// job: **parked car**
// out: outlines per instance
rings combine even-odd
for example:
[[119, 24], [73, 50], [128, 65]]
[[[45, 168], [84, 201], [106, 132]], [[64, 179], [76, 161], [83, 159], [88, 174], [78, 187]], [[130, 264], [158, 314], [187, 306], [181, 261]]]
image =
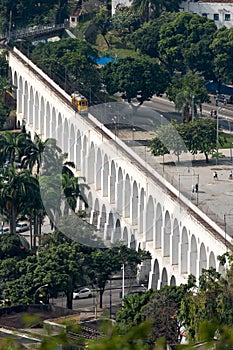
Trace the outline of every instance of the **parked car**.
[[16, 225], [16, 232], [19, 233], [24, 232], [29, 230], [29, 226], [27, 222], [18, 222]]
[[217, 95], [215, 96], [216, 102], [220, 102], [226, 104], [233, 104], [233, 97], [232, 95], [228, 95], [220, 94], [221, 95]]
[[1, 227], [0, 230], [0, 234], [9, 233], [10, 233], [10, 228], [8, 227]]
[[73, 292], [73, 299], [78, 299], [91, 297], [92, 295], [92, 291], [88, 288], [85, 287], [83, 288], [78, 289]]

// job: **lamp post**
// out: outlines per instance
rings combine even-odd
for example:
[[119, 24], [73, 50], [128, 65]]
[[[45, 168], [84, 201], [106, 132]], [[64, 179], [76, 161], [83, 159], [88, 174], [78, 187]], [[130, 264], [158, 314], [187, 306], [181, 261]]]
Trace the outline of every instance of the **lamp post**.
[[45, 284], [41, 286], [37, 288], [37, 289], [34, 294], [34, 298], [32, 299], [34, 299], [34, 303], [36, 303], [36, 296], [39, 290], [43, 288], [48, 286], [48, 284]]
[[109, 311], [110, 315], [110, 320], [112, 317], [112, 279], [110, 276], [110, 296], [109, 294], [110, 298], [110, 307]]
[[123, 262], [122, 267], [122, 300], [124, 299], [125, 291], [125, 265]]
[[218, 163], [218, 151], [219, 135], [219, 111], [224, 109], [220, 108], [222, 107], [218, 107], [216, 115], [217, 120], [216, 123], [217, 121], [216, 130], [216, 166]]
[[195, 98], [193, 94], [192, 96], [192, 121], [194, 121], [194, 98]]

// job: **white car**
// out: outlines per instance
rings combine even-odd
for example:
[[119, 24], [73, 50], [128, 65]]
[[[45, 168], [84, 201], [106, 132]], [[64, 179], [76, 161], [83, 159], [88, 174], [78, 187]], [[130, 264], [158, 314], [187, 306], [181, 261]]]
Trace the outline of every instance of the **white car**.
[[24, 232], [29, 230], [29, 226], [27, 222], [18, 222], [16, 225], [16, 232], [19, 233]]
[[10, 233], [10, 228], [8, 227], [1, 227], [0, 230], [0, 234], [9, 233]]
[[91, 297], [92, 295], [92, 291], [88, 288], [82, 288], [75, 290], [73, 293], [73, 299], [78, 299]]

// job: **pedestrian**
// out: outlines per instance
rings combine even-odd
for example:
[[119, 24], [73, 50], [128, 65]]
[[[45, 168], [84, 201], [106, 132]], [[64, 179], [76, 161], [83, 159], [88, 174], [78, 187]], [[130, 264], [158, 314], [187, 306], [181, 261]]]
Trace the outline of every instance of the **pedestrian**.
[[211, 109], [210, 114], [211, 118], [213, 118], [213, 115], [214, 111], [215, 110]]
[[232, 179], [233, 178], [233, 174], [231, 170], [229, 174], [229, 179]]
[[192, 185], [192, 193], [194, 193], [195, 189], [195, 187], [196, 186]]
[[198, 193], [199, 187], [198, 182], [195, 186], [196, 193]]
[[218, 175], [216, 171], [213, 173], [213, 179], [216, 180], [218, 179]]
[[214, 110], [214, 117], [216, 120], [217, 116], [217, 110]]

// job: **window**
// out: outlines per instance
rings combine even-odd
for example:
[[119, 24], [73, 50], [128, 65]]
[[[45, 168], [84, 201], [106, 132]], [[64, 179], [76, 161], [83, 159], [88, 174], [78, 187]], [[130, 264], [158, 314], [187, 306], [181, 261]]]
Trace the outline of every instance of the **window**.
[[225, 14], [225, 21], [230, 21], [231, 19], [230, 14]]
[[202, 16], [206, 18], [207, 18], [207, 13], [202, 13]]
[[219, 21], [219, 14], [217, 13], [214, 14], [214, 19], [215, 21]]
[[71, 22], [75, 22], [75, 17], [71, 17]]

